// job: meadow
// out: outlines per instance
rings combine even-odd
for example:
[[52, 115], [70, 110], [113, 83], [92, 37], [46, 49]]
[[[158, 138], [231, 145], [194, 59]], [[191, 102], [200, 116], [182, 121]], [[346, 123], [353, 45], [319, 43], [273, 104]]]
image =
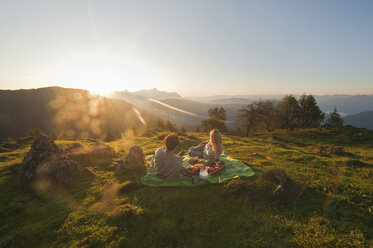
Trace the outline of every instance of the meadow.
[[[131, 145], [141, 145], [146, 155], [153, 154], [156, 148], [161, 147], [167, 133], [163, 131], [149, 130], [135, 137], [129, 137], [106, 143], [114, 149], [115, 157], [100, 159], [87, 157], [78, 161], [79, 168], [70, 187], [54, 186], [47, 187], [39, 181], [30, 186], [23, 186], [20, 181], [22, 160], [32, 144], [32, 138], [22, 138], [5, 142], [0, 147], [0, 247], [373, 247], [373, 131], [348, 127], [329, 129], [320, 128], [266, 131], [257, 132], [247, 138], [233, 135], [223, 135], [224, 152], [234, 158], [241, 160], [257, 172], [255, 177], [244, 179], [235, 179], [227, 183], [209, 185], [191, 188], [173, 187], [152, 188], [141, 185], [139, 176], [118, 174], [113, 169], [113, 160], [125, 157]], [[284, 194], [275, 193], [275, 184], [267, 174], [276, 167], [285, 171], [289, 178]], [[180, 133], [181, 140], [180, 151], [208, 139], [207, 133]], [[61, 139], [54, 141], [64, 149], [77, 142], [85, 146], [96, 144], [97, 140]], [[346, 155], [342, 156], [322, 153], [318, 149], [321, 145], [345, 150]]]

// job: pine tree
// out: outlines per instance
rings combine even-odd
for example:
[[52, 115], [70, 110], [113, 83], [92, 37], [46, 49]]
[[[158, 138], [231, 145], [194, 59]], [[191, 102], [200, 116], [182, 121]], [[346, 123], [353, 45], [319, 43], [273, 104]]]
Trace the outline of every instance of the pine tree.
[[202, 121], [201, 122], [201, 127], [204, 132], [208, 132], [212, 129], [218, 129], [223, 133], [228, 131], [228, 129], [226, 125], [226, 119], [227, 119], [226, 115], [226, 111], [223, 107], [217, 108], [219, 107], [213, 107], [215, 108], [210, 108], [208, 111], [209, 117], [210, 118]]
[[196, 132], [200, 132], [200, 127], [201, 126], [197, 125], [195, 131]]
[[165, 125], [161, 118], [158, 118], [156, 126], [157, 129], [164, 130], [165, 129]]
[[329, 127], [336, 127], [343, 126], [343, 120], [338, 112], [336, 107], [334, 107], [334, 111], [329, 113], [329, 115], [326, 121], [325, 125]]
[[260, 105], [258, 101], [256, 101], [243, 108], [238, 110], [238, 114], [237, 119], [239, 122], [243, 122], [242, 126], [245, 130], [245, 137], [248, 137], [249, 133], [256, 127], [258, 126], [259, 120], [259, 111]]
[[286, 95], [288, 96], [284, 96], [278, 104], [276, 109], [280, 122], [280, 127], [284, 128], [286, 129], [295, 127], [296, 125], [300, 110], [300, 108], [298, 100], [292, 95]]
[[325, 117], [324, 113], [322, 112], [317, 104], [316, 99], [311, 95], [306, 95], [304, 94], [300, 97], [299, 102], [299, 125], [302, 127], [306, 128], [311, 127], [315, 127], [319, 126], [324, 119]]

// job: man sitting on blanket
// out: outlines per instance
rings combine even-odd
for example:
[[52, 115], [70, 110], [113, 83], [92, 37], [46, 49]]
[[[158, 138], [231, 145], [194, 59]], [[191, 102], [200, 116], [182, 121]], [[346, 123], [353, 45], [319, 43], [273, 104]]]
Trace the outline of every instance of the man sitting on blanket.
[[151, 162], [151, 172], [155, 175], [165, 178], [166, 181], [172, 181], [177, 179], [177, 178], [184, 168], [182, 164], [182, 158], [180, 154], [176, 155], [175, 153], [176, 149], [180, 142], [179, 137], [175, 134], [168, 134], [164, 140], [165, 146], [157, 149], [153, 158]]

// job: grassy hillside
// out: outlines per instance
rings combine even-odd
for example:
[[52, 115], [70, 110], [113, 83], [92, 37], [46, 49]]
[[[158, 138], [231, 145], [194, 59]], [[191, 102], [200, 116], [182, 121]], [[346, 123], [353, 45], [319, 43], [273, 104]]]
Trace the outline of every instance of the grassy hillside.
[[[0, 156], [0, 247], [214, 247], [373, 247], [373, 237], [373, 132], [364, 129], [344, 128], [331, 130], [321, 129], [265, 132], [246, 138], [226, 135], [223, 139], [225, 153], [246, 163], [258, 172], [258, 176], [248, 179], [236, 179], [228, 183], [191, 188], [153, 188], [141, 186], [137, 177], [118, 175], [110, 168], [113, 159], [122, 158], [133, 144], [141, 145], [146, 154], [152, 154], [156, 148], [161, 146], [165, 133], [149, 131], [139, 137], [107, 143], [117, 152], [114, 158], [92, 160], [88, 157], [79, 162], [79, 170], [70, 188], [45, 188], [42, 183], [37, 183], [31, 188], [23, 188], [19, 182], [22, 159], [30, 147], [31, 139], [22, 139], [2, 144]], [[274, 194], [274, 184], [266, 175], [272, 168], [281, 168], [287, 173], [291, 180], [284, 195]], [[206, 134], [188, 133], [182, 136], [181, 151], [208, 138]], [[348, 156], [319, 154], [315, 149], [318, 145], [344, 148]], [[85, 146], [93, 145], [96, 140], [78, 140], [70, 139], [56, 141], [61, 147], [68, 147], [73, 143], [78, 142]]]

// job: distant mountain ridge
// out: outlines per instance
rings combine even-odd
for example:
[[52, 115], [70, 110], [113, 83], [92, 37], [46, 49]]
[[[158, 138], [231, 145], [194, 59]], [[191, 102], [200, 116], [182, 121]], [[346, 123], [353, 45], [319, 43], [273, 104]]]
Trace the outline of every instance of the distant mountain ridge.
[[157, 100], [169, 98], [181, 98], [181, 97], [178, 93], [172, 92], [161, 91], [155, 88], [148, 90], [142, 90], [131, 92], [133, 95], [137, 95], [137, 96], [149, 98]]
[[45, 88], [22, 90], [0, 90], [0, 141], [10, 137], [13, 138], [24, 136], [29, 129], [36, 128], [48, 134], [53, 133], [66, 137], [101, 137], [107, 130], [116, 136], [131, 129], [139, 129], [145, 127], [146, 124], [154, 124], [157, 120], [156, 116], [137, 108], [122, 100], [112, 99], [90, 94], [87, 90], [72, 89], [57, 87], [47, 87]]
[[[327, 113], [333, 111], [335, 106], [339, 113], [344, 116], [371, 110], [373, 105], [373, 94], [361, 95], [356, 95], [337, 94], [333, 95], [314, 95], [321, 110]], [[205, 103], [222, 104], [236, 104], [238, 103], [247, 105], [256, 100], [279, 100], [285, 95], [235, 95], [231, 96], [227, 95], [220, 95], [216, 96], [205, 97], [201, 100], [190, 98], [193, 100], [200, 101]], [[293, 94], [294, 96], [298, 97], [301, 95]]]
[[[195, 130], [202, 120], [208, 118], [208, 109], [214, 107], [223, 107], [227, 112], [227, 125], [231, 131], [237, 128], [236, 118], [239, 109], [256, 100], [258, 96], [250, 98], [220, 97], [216, 99], [210, 98], [201, 98], [196, 101], [186, 99], [175, 93], [160, 91], [156, 89], [133, 92], [125, 91], [117, 91], [112, 94], [110, 99], [104, 97], [94, 96], [85, 90], [63, 88], [59, 87], [49, 87], [44, 88], [25, 90], [0, 90], [0, 141], [10, 137], [18, 137], [24, 135], [30, 128], [38, 128], [47, 133], [52, 132], [66, 136], [92, 136], [99, 137], [103, 131], [109, 131], [115, 135], [118, 135], [127, 129], [144, 127], [144, 123], [149, 124], [155, 123], [159, 117], [175, 124], [179, 127], [184, 127], [188, 130]], [[339, 113], [363, 112], [344, 117], [345, 124], [373, 129], [372, 118], [373, 95], [326, 95], [324, 96], [315, 96], [320, 107], [326, 113], [333, 110], [335, 105]], [[279, 94], [274, 100], [282, 99]], [[368, 108], [369, 111], [360, 111]]]
[[127, 91], [128, 90], [122, 91], [115, 91], [109, 96], [110, 98], [119, 99], [123, 100], [134, 105], [138, 106], [145, 103], [146, 102], [150, 99], [155, 100], [160, 100], [170, 98], [174, 98], [181, 99], [180, 95], [174, 92], [159, 91], [159, 90], [155, 88], [153, 89], [147, 90], [143, 90], [131, 92]]
[[195, 130], [195, 127], [200, 124], [201, 121], [208, 118], [208, 109], [214, 107], [222, 107], [226, 110], [227, 114], [227, 125], [229, 129], [233, 130], [237, 128], [236, 117], [238, 113], [238, 109], [242, 108], [245, 105], [239, 104], [211, 104], [182, 99], [170, 99], [165, 99], [158, 101], [162, 103], [151, 101], [146, 102], [139, 106], [142, 109], [146, 110], [159, 116], [164, 119], [176, 124], [176, 125], [180, 127], [182, 126], [189, 130]]
[[367, 111], [343, 117], [344, 123], [346, 125], [351, 125], [356, 127], [365, 128], [373, 130], [373, 110], [371, 111]]

